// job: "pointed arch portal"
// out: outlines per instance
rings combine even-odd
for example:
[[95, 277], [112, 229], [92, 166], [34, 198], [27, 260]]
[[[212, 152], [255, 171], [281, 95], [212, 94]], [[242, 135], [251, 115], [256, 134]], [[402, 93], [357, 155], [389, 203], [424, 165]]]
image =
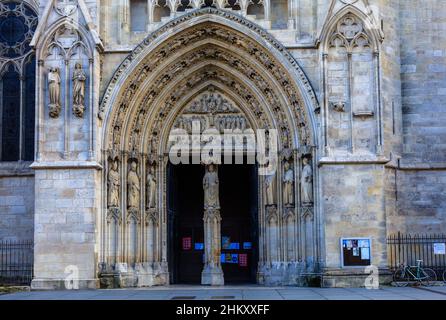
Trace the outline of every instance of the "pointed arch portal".
[[[255, 186], [255, 237], [256, 255], [255, 278], [258, 283], [300, 284], [300, 273], [317, 269], [319, 261], [317, 199], [313, 196], [317, 179], [309, 186], [300, 184], [301, 171], [308, 172], [316, 156], [318, 142], [314, 112], [318, 107], [315, 95], [305, 75], [292, 55], [259, 26], [239, 16], [212, 7], [189, 12], [168, 23], [150, 35], [125, 59], [112, 78], [104, 94], [99, 110], [99, 116], [102, 126], [103, 189], [102, 244], [100, 261], [102, 278], [119, 279], [121, 285], [152, 285], [170, 283], [173, 256], [168, 244], [172, 241], [185, 241], [184, 246], [188, 251], [188, 238], [169, 240], [170, 208], [175, 208], [170, 192], [169, 138], [174, 129], [190, 130], [194, 120], [205, 128], [250, 130], [276, 130], [278, 165], [273, 174], [256, 176], [250, 183]], [[206, 221], [214, 221], [210, 238], [219, 238], [212, 248], [221, 249], [220, 235], [215, 231], [222, 217], [213, 212], [205, 212]], [[223, 284], [213, 278], [220, 268], [220, 255], [217, 260], [206, 257], [205, 268], [210, 265], [210, 282], [202, 281], [207, 284]], [[191, 249], [203, 242], [205, 248], [211, 245], [204, 236], [203, 241], [193, 241]], [[192, 193], [203, 195], [202, 187], [199, 182]], [[310, 192], [306, 189], [304, 200], [301, 196], [301, 188], [312, 188]], [[222, 172], [231, 170], [222, 167]]]

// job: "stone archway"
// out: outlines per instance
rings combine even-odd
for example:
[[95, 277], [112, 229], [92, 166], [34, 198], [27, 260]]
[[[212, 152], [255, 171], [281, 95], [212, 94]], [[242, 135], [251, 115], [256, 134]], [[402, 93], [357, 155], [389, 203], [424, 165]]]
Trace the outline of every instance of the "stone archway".
[[168, 23], [152, 34], [127, 57], [116, 72], [104, 95], [99, 115], [103, 122], [102, 142], [104, 171], [104, 182], [102, 244], [100, 260], [102, 268], [100, 272], [103, 278], [112, 277], [119, 280], [121, 286], [168, 284], [166, 188], [166, 170], [170, 131], [187, 115], [185, 106], [201, 95], [216, 90], [237, 106], [236, 120], [229, 120], [230, 126], [249, 125], [252, 129], [278, 130], [278, 167], [274, 174], [259, 178], [259, 262], [257, 278], [258, 283], [299, 284], [299, 272], [316, 268], [319, 255], [317, 240], [320, 236], [318, 229], [316, 189], [315, 169], [311, 161], [315, 159], [317, 142], [313, 111], [317, 108], [317, 102], [311, 86], [295, 60], [288, 52], [261, 28], [240, 17], [224, 11], [209, 8], [194, 11]]

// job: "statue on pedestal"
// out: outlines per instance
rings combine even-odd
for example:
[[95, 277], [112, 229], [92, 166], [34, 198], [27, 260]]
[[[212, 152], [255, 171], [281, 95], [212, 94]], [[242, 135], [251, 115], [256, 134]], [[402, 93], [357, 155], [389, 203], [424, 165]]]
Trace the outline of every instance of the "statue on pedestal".
[[129, 208], [137, 208], [139, 207], [140, 197], [140, 182], [139, 178], [137, 174], [137, 163], [134, 161], [132, 161], [130, 167], [127, 178], [128, 191], [128, 202], [127, 204]]
[[146, 183], [147, 185], [147, 208], [155, 208], [156, 206], [156, 179], [153, 166], [150, 166], [148, 170]]
[[73, 83], [73, 111], [76, 116], [82, 118], [85, 110], [85, 88], [86, 76], [84, 72], [80, 63], [76, 63], [75, 68], [72, 79]]
[[61, 81], [59, 68], [54, 67], [50, 69], [48, 75], [48, 80], [49, 102], [49, 113], [50, 117], [55, 118], [59, 116], [61, 108], [60, 97], [60, 89]]
[[301, 179], [301, 197], [302, 203], [307, 204], [312, 203], [313, 201], [313, 173], [311, 165], [308, 162], [308, 158], [303, 158], [303, 165]]
[[207, 166], [207, 171], [203, 179], [204, 199], [204, 208], [207, 209], [211, 208], [218, 209], [220, 208], [219, 195], [219, 182], [218, 175], [215, 169], [215, 164], [211, 164]]
[[118, 162], [113, 160], [111, 168], [109, 169], [108, 180], [108, 206], [109, 208], [114, 207], [119, 207], [119, 199], [120, 179], [118, 169]]
[[284, 165], [283, 187], [283, 202], [286, 206], [290, 206], [294, 204], [294, 172], [290, 165], [288, 161], [286, 161]]

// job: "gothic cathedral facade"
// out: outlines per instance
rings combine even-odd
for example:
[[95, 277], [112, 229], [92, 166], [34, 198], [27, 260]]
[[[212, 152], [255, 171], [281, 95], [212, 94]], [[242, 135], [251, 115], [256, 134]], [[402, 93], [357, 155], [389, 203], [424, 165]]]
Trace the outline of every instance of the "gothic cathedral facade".
[[[386, 239], [396, 233], [446, 233], [446, 8], [441, 0], [0, 0], [0, 240], [32, 240], [34, 244], [32, 289], [63, 289], [67, 275], [74, 269], [81, 288], [137, 287], [183, 283], [218, 285], [247, 282], [268, 285], [310, 285], [319, 278], [321, 286], [362, 286], [372, 266], [384, 284], [389, 278], [389, 254]], [[267, 151], [277, 158], [274, 171], [263, 175], [260, 164], [171, 164], [172, 131], [192, 132], [196, 123], [219, 134], [226, 130], [262, 132], [277, 145]]]

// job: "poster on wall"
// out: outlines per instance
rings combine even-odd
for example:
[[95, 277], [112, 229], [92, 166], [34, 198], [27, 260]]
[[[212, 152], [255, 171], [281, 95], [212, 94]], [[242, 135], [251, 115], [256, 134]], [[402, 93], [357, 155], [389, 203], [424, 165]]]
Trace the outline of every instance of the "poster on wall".
[[446, 243], [434, 243], [433, 245], [434, 251], [434, 255], [445, 255], [446, 253]]
[[247, 254], [239, 254], [239, 266], [242, 267], [247, 267], [248, 265], [248, 259]]
[[366, 248], [365, 247], [361, 248], [361, 260], [370, 260], [370, 248]]
[[230, 242], [230, 237], [228, 236], [223, 236], [222, 239], [222, 243], [221, 245], [222, 249], [226, 250], [230, 249], [231, 241]]
[[183, 237], [182, 240], [182, 249], [185, 250], [191, 250], [192, 246], [192, 238], [190, 237]]
[[341, 238], [341, 248], [342, 260], [343, 266], [367, 266], [371, 264], [371, 242], [370, 238]]
[[196, 251], [197, 250], [204, 250], [204, 243], [195, 243], [194, 247]]

